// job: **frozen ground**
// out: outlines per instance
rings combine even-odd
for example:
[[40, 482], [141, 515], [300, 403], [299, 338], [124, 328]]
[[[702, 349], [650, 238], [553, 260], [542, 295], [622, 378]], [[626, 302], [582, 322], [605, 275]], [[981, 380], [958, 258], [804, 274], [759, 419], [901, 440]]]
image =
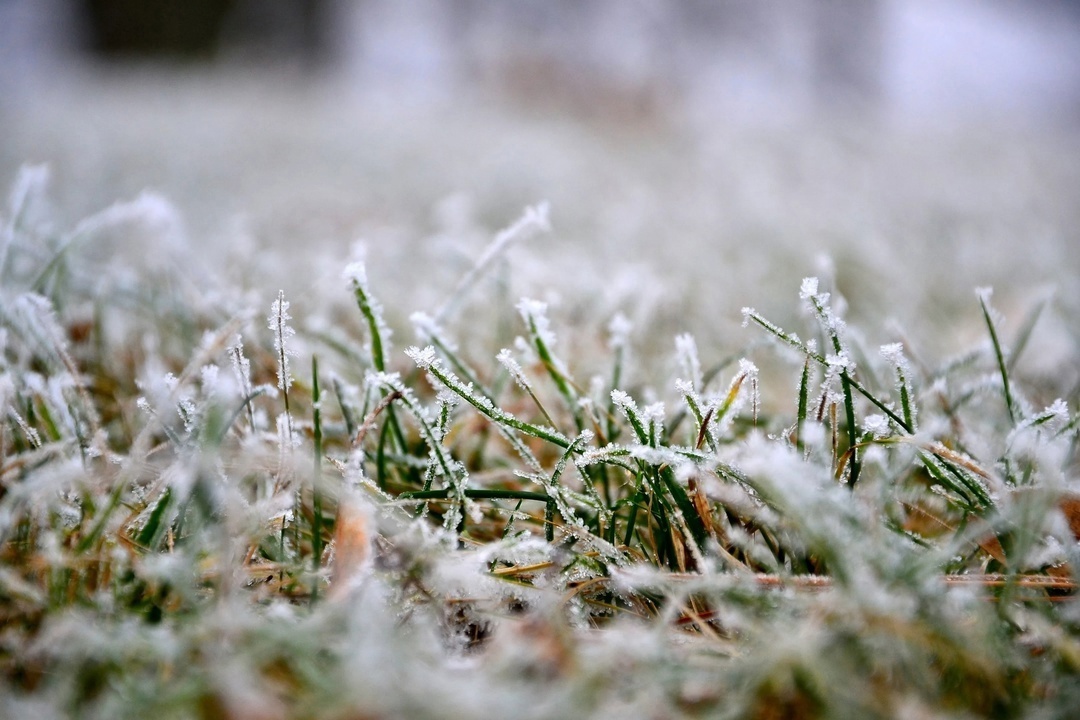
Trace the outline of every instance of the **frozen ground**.
[[[657, 717], [1068, 717], [1080, 691], [1080, 619], [1075, 600], [1080, 524], [1077, 478], [1080, 134], [1072, 130], [986, 124], [900, 126], [883, 118], [723, 114], [663, 104], [646, 112], [601, 90], [572, 112], [558, 99], [358, 90], [294, 78], [134, 69], [65, 73], [7, 95], [0, 110], [0, 176], [17, 184], [0, 229], [0, 716], [312, 718]], [[539, 208], [526, 214], [528, 230], [473, 283], [468, 272], [499, 230], [545, 199], [553, 231]], [[434, 312], [464, 289], [443, 327], [414, 338], [409, 313]], [[388, 358], [383, 328], [375, 296], [397, 332]], [[1033, 327], [1023, 319], [1052, 290], [1056, 293]], [[46, 163], [52, 172], [18, 172], [22, 163]], [[617, 311], [634, 320], [626, 344]]]

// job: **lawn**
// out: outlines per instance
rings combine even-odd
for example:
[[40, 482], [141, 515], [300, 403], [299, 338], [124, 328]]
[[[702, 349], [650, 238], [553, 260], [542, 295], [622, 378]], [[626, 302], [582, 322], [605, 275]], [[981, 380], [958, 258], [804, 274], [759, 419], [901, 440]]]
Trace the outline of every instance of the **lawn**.
[[11, 191], [0, 222], [0, 716], [21, 717], [391, 718], [566, 717], [1070, 717], [1080, 703], [1080, 608], [1075, 601], [1080, 552], [1080, 318], [1076, 138], [1069, 130], [896, 127], [880, 121], [807, 119], [704, 127], [688, 118], [573, 119], [541, 106], [425, 101], [404, 106], [307, 89], [175, 78], [177, 96], [148, 102], [160, 75], [27, 98], [0, 156]]

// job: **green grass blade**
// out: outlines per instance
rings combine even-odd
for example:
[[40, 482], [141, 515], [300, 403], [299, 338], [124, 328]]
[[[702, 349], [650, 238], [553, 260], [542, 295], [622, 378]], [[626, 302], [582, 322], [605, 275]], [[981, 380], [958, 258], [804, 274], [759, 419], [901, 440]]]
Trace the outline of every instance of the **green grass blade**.
[[134, 539], [138, 545], [150, 551], [155, 551], [166, 529], [163, 521], [171, 503], [172, 495], [172, 489], [167, 487], [158, 499], [157, 503], [141, 529]]
[[1017, 421], [1017, 408], [1012, 394], [1009, 373], [1009, 368], [1005, 358], [1005, 354], [999, 340], [998, 334], [989, 303], [989, 298], [991, 293], [990, 289], [983, 289], [978, 292], [978, 298], [982, 313], [989, 332], [995, 356], [1001, 376], [1004, 398], [1010, 422], [1015, 425]]
[[459, 396], [475, 408], [483, 415], [494, 422], [549, 442], [565, 449], [570, 446], [571, 441], [556, 430], [544, 428], [522, 421], [498, 407], [490, 400], [462, 383], [458, 377], [447, 369], [436, 359], [433, 348], [429, 346], [426, 350], [411, 348], [406, 352], [420, 367], [425, 370], [441, 384]]
[[[324, 524], [322, 490], [322, 470], [323, 436], [321, 417], [321, 400], [318, 371], [318, 357], [312, 356], [312, 389], [313, 457], [312, 493], [313, 505], [312, 534], [312, 567], [316, 574], [320, 569], [323, 547], [322, 535]], [[318, 594], [318, 577], [312, 579], [312, 601], [314, 602]]]
[[805, 449], [803, 437], [803, 429], [806, 422], [808, 408], [809, 386], [810, 368], [809, 364], [810, 358], [807, 356], [804, 361], [798, 389], [797, 413], [795, 430], [796, 436], [796, 450], [801, 455]]

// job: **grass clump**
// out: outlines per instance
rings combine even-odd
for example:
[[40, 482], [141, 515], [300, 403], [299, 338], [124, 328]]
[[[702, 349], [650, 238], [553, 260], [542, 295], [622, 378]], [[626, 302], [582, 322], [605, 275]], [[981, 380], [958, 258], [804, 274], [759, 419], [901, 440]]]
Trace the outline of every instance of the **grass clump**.
[[[29, 180], [23, 177], [3, 226], [0, 481], [0, 705], [4, 712], [111, 717], [719, 717], [1067, 716], [1080, 702], [1080, 616], [1075, 602], [1078, 523], [1076, 390], [1040, 408], [1027, 397], [986, 292], [979, 297], [991, 342], [935, 369], [894, 339], [875, 352], [840, 318], [839, 303], [809, 278], [799, 294], [811, 320], [807, 340], [747, 308], [743, 316], [778, 347], [709, 367], [689, 334], [675, 339], [676, 375], [654, 386], [632, 376], [633, 330], [622, 317], [611, 321], [607, 355], [564, 355], [546, 303], [522, 299], [514, 348], [457, 350], [452, 328], [489, 319], [457, 316], [456, 307], [511, 236], [504, 231], [435, 316], [414, 315], [419, 343], [395, 354], [377, 296], [378, 275], [355, 263], [345, 273], [357, 307], [346, 344], [290, 327], [290, 300], [277, 293], [265, 332], [258, 307], [203, 304], [146, 275], [99, 274], [68, 238], [23, 221]], [[758, 363], [789, 364], [792, 395], [770, 387]], [[546, 230], [546, 208], [532, 210], [510, 229]], [[291, 370], [310, 362], [310, 381]]]

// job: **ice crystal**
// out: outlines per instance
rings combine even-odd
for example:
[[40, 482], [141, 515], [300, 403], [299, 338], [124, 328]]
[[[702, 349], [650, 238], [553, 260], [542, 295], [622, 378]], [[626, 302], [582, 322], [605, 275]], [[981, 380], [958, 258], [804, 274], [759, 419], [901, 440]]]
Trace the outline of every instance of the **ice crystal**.
[[884, 415], [876, 414], [865, 416], [863, 423], [863, 427], [865, 431], [871, 433], [875, 438], [880, 439], [888, 437], [891, 432], [888, 420]]
[[519, 387], [525, 391], [531, 391], [531, 386], [520, 365], [514, 357], [509, 349], [503, 348], [496, 357], [497, 361], [504, 367]]
[[903, 347], [902, 343], [893, 343], [880, 346], [880, 353], [892, 366], [902, 368], [907, 366], [907, 362], [903, 352]]
[[636, 411], [637, 407], [636, 402], [625, 392], [617, 389], [613, 389], [610, 394], [611, 399], [615, 406], [625, 410], [630, 409]]
[[438, 359], [434, 347], [427, 345], [422, 349], [415, 346], [411, 346], [405, 350], [405, 354], [420, 368], [426, 370], [438, 362]]
[[351, 283], [365, 288], [367, 284], [367, 274], [365, 261], [355, 261], [347, 264], [343, 270], [342, 277]]
[[528, 298], [522, 298], [518, 303], [517, 308], [523, 320], [533, 333], [550, 349], [556, 343], [556, 337], [550, 326], [550, 322], [547, 316], [548, 303]]
[[826, 356], [826, 363], [830, 368], [834, 368], [839, 371], [851, 371], [855, 369], [855, 363], [847, 352], [843, 351], [837, 354], [831, 354]]
[[245, 398], [252, 396], [252, 385], [250, 367], [250, 363], [244, 353], [242, 336], [236, 335], [235, 344], [230, 347], [228, 351], [233, 369], [242, 394]]
[[277, 299], [272, 303], [271, 310], [267, 320], [268, 327], [273, 333], [273, 343], [278, 362], [277, 371], [277, 389], [287, 392], [291, 387], [293, 380], [290, 367], [290, 357], [294, 355], [293, 350], [287, 346], [289, 341], [295, 334], [295, 330], [287, 323], [292, 319], [288, 311], [291, 304], [284, 298], [284, 291], [279, 291]]
[[663, 402], [659, 401], [645, 406], [641, 411], [642, 418], [648, 422], [654, 427], [661, 427], [663, 423], [665, 415], [665, 406]]

